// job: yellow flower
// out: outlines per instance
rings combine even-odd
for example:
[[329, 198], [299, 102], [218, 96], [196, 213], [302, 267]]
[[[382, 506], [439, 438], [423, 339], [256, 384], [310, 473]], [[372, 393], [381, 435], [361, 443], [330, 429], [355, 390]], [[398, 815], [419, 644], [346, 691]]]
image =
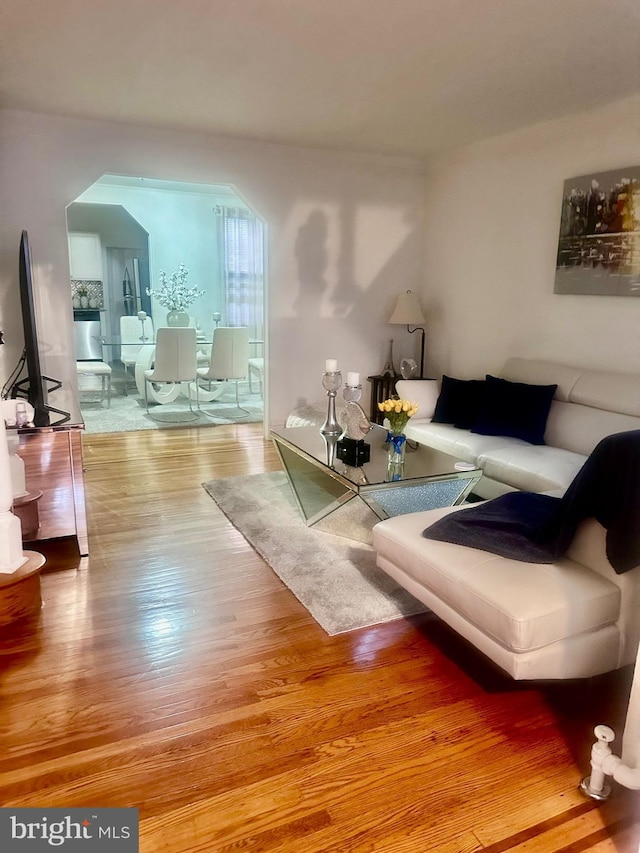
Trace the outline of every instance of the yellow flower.
[[396, 434], [402, 434], [410, 417], [412, 417], [418, 411], [418, 404], [408, 400], [394, 398], [390, 398], [377, 404], [379, 411], [385, 413], [390, 431]]

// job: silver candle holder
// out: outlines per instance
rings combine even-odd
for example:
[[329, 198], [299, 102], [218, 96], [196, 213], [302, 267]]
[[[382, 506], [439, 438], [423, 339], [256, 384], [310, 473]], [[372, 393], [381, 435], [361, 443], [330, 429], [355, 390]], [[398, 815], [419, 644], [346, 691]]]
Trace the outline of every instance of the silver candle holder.
[[325, 443], [326, 449], [326, 462], [328, 467], [333, 469], [335, 466], [336, 454], [336, 450], [339, 439], [339, 434], [329, 434], [323, 433], [322, 437]]
[[343, 388], [343, 396], [344, 400], [348, 403], [352, 402], [357, 403], [361, 399], [362, 393], [362, 384], [353, 385], [345, 384]]
[[347, 437], [357, 441], [362, 440], [372, 428], [371, 423], [359, 402], [362, 395], [362, 385], [358, 383], [355, 385], [345, 384], [343, 388], [343, 397], [346, 403], [344, 417], [344, 435]]
[[144, 343], [148, 340], [148, 336], [145, 335], [145, 323], [147, 319], [147, 314], [143, 311], [139, 311], [137, 317], [141, 324], [141, 335], [139, 336], [139, 340]]
[[322, 379], [322, 384], [327, 393], [328, 403], [327, 415], [325, 420], [320, 429], [320, 433], [326, 435], [337, 435], [341, 434], [343, 430], [337, 420], [335, 400], [337, 392], [342, 384], [342, 375], [340, 371], [324, 371]]

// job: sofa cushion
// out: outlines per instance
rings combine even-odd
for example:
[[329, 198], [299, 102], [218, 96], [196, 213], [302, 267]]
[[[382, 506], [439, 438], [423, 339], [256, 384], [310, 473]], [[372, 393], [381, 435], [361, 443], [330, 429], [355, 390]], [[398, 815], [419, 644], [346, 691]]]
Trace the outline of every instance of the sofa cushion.
[[411, 380], [398, 380], [396, 383], [396, 393], [400, 399], [407, 399], [418, 404], [418, 416], [421, 420], [425, 418], [430, 419], [434, 412], [439, 393], [439, 384], [437, 380], [433, 379], [415, 379]]
[[616, 584], [566, 557], [552, 564], [523, 563], [472, 548], [423, 538], [420, 531], [453, 509], [446, 508], [398, 516], [377, 524], [373, 529], [373, 545], [376, 551], [446, 603], [504, 647], [516, 652], [527, 652], [572, 636], [614, 624], [620, 612], [620, 589]]
[[476, 463], [480, 455], [504, 447], [528, 447], [527, 443], [521, 440], [500, 436], [487, 436], [473, 433], [469, 430], [465, 430], [446, 424], [438, 424], [428, 421], [413, 418], [404, 430], [408, 438], [454, 456], [464, 461]]
[[489, 435], [502, 435], [522, 439], [533, 444], [543, 444], [547, 419], [552, 401], [557, 385], [534, 385], [506, 380], [487, 374], [485, 387], [478, 416], [472, 428], [473, 432]]
[[566, 449], [584, 455], [589, 455], [601, 439], [608, 435], [640, 428], [640, 419], [617, 412], [598, 409], [588, 406], [554, 400], [550, 409], [545, 436], [545, 444]]
[[479, 412], [485, 385], [484, 380], [463, 380], [443, 375], [440, 392], [432, 419], [434, 423], [445, 423], [469, 430], [475, 422]]
[[622, 373], [610, 371], [585, 370], [572, 388], [569, 398], [571, 402], [607, 411], [611, 411], [636, 417], [640, 417], [640, 376], [636, 373]]
[[526, 358], [510, 357], [500, 372], [501, 377], [510, 381], [542, 385], [547, 385], [557, 383], [557, 389], [554, 396], [556, 400], [568, 401], [573, 388], [584, 371], [580, 368], [544, 361]]
[[478, 463], [486, 476], [522, 490], [541, 492], [559, 489], [563, 491], [568, 487], [586, 460], [586, 456], [551, 446], [523, 444], [518, 446], [502, 447], [482, 452], [478, 458]]

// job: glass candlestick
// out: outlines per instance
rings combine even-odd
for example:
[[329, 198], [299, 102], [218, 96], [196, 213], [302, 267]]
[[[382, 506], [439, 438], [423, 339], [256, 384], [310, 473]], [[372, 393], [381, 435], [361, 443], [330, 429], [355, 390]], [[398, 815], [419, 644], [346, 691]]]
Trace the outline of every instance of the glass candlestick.
[[357, 402], [361, 399], [362, 393], [362, 384], [353, 385], [345, 384], [343, 388], [343, 395], [345, 402]]
[[347, 437], [357, 441], [363, 439], [372, 428], [372, 426], [366, 414], [359, 403], [362, 393], [362, 384], [353, 385], [346, 384], [343, 388], [343, 396], [346, 404], [344, 416], [345, 434]]
[[321, 433], [326, 446], [326, 460], [328, 467], [333, 468], [335, 467], [336, 453], [336, 447], [339, 440], [339, 434], [333, 434]]
[[322, 384], [327, 393], [328, 403], [327, 417], [320, 429], [320, 434], [331, 435], [337, 435], [341, 434], [343, 430], [337, 420], [336, 413], [335, 400], [337, 392], [342, 384], [342, 375], [340, 371], [323, 372]]
[[145, 334], [145, 323], [147, 318], [147, 314], [143, 311], [139, 311], [137, 316], [141, 324], [141, 334], [139, 340], [144, 343], [149, 339]]

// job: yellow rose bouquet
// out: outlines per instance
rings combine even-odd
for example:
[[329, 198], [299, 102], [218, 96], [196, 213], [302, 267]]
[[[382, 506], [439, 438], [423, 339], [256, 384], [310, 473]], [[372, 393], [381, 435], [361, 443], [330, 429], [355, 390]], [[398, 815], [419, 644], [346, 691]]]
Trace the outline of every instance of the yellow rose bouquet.
[[402, 479], [404, 471], [404, 461], [406, 445], [406, 438], [404, 430], [408, 421], [418, 410], [418, 404], [407, 400], [399, 399], [389, 399], [377, 404], [378, 408], [384, 415], [389, 425], [386, 442], [388, 449], [389, 455], [386, 479], [390, 481]]
[[389, 399], [382, 402], [378, 403], [378, 408], [389, 422], [391, 434], [402, 435], [409, 419], [415, 415], [418, 410], [418, 404], [407, 400], [399, 399]]

